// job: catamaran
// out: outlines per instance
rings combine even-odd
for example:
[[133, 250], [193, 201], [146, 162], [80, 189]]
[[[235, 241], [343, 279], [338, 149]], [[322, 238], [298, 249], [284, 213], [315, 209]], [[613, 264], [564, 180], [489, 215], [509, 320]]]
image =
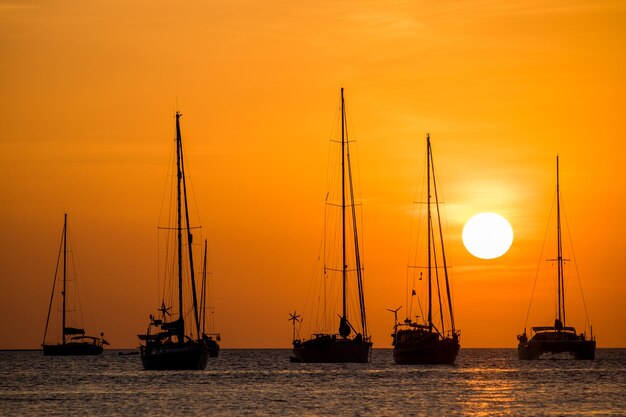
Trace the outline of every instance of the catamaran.
[[523, 333], [517, 336], [518, 342], [518, 355], [520, 359], [537, 359], [545, 353], [558, 354], [566, 352], [576, 359], [587, 359], [591, 360], [595, 358], [596, 342], [590, 325], [590, 334], [588, 338], [585, 332], [577, 334], [575, 327], [568, 326], [566, 322], [564, 264], [562, 237], [561, 218], [561, 201], [559, 181], [559, 159], [557, 155], [556, 164], [556, 211], [557, 219], [556, 223], [557, 229], [557, 257], [551, 261], [556, 261], [557, 265], [556, 285], [557, 289], [557, 313], [553, 326], [536, 326], [531, 328], [531, 336], [529, 340], [525, 328]]
[[[83, 328], [75, 327], [77, 324], [68, 325], [69, 318], [67, 313], [71, 311], [75, 313], [78, 306], [69, 306], [67, 301], [76, 299], [75, 295], [70, 292], [78, 288], [75, 284], [70, 291], [69, 281], [75, 283], [77, 277], [68, 280], [69, 269], [68, 260], [68, 254], [72, 254], [72, 250], [68, 248], [68, 227], [67, 214], [65, 214], [61, 241], [51, 296], [42, 345], [44, 356], [71, 356], [98, 355], [103, 353], [103, 345], [108, 345], [108, 342], [103, 338], [104, 334], [100, 333], [100, 337], [88, 336]], [[57, 281], [57, 277], [60, 262], [62, 262], [62, 279], [60, 291], [61, 311], [62, 316], [61, 325], [61, 335], [60, 342], [55, 344], [46, 343], [50, 322], [51, 313], [54, 299]], [[77, 316], [72, 313], [72, 317]]]

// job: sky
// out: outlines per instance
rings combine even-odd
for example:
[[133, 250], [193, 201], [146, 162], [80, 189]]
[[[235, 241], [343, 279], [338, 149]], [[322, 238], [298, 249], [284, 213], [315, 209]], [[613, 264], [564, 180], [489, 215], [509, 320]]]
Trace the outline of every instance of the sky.
[[[174, 135], [174, 113], [179, 110], [195, 202], [209, 246], [216, 324], [224, 348], [290, 348], [292, 333], [288, 312], [301, 311], [314, 270], [322, 231], [330, 141], [338, 109], [340, 88], [344, 86], [363, 213], [365, 301], [374, 348], [391, 348], [392, 315], [385, 309], [404, 305], [415, 196], [425, 156], [425, 136], [430, 133], [446, 214], [456, 324], [461, 330], [461, 347], [514, 347], [524, 326], [552, 324], [554, 299], [538, 284], [534, 293], [532, 322], [525, 321], [538, 267], [552, 255], [542, 253], [554, 198], [556, 154], [560, 156], [562, 197], [576, 260], [567, 289], [574, 299], [567, 307], [572, 326], [585, 327], [584, 313], [575, 300], [579, 280], [598, 347], [626, 347], [626, 333], [619, 330], [626, 319], [626, 274], [621, 266], [626, 239], [626, 185], [624, 167], [626, 128], [626, 6], [622, 1], [433, 1], [186, 1], [0, 1], [0, 320], [0, 348], [38, 348], [42, 340], [64, 214], [68, 215], [92, 322], [86, 329], [93, 334], [103, 331], [112, 348], [134, 348], [158, 305], [158, 225]], [[489, 261], [472, 257], [462, 246], [461, 229], [470, 216], [483, 211], [497, 212], [509, 220], [516, 236], [506, 255]]]

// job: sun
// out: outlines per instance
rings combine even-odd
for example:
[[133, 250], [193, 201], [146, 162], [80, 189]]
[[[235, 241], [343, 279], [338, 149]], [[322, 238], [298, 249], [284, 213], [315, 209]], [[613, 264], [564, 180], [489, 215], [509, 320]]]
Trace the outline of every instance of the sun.
[[463, 243], [468, 252], [477, 258], [486, 259], [492, 259], [497, 258], [505, 254], [509, 249], [513, 241], [513, 230], [510, 224], [505, 218], [498, 214], [489, 212], [483, 212], [475, 215], [467, 221], [463, 229], [462, 236]]

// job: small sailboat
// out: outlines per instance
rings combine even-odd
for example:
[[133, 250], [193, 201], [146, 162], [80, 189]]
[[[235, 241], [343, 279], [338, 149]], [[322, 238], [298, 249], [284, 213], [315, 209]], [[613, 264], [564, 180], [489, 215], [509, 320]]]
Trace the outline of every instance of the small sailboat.
[[[213, 318], [214, 307], [210, 306], [206, 306], [208, 302], [207, 297], [209, 282], [207, 278], [208, 274], [207, 267], [207, 241], [205, 238], [204, 245], [204, 255], [201, 290], [200, 308], [201, 314], [200, 321], [201, 319], [201, 331], [202, 337], [209, 349], [209, 357], [219, 357], [220, 346], [218, 342], [221, 341], [221, 334], [214, 332], [215, 324]], [[211, 318], [210, 328], [214, 331], [207, 331], [208, 324], [207, 323], [207, 309], [210, 314]]]
[[[145, 370], [202, 370], [206, 368], [209, 356], [209, 348], [201, 333], [194, 271], [193, 250], [193, 238], [187, 199], [187, 187], [180, 124], [181, 113], [176, 112], [176, 158], [175, 171], [176, 185], [176, 215], [175, 226], [165, 229], [175, 233], [174, 263], [171, 276], [165, 278], [171, 284], [170, 289], [164, 292], [159, 312], [161, 313], [159, 319], [150, 314], [150, 320], [146, 333], [137, 335], [140, 341], [140, 353], [142, 364]], [[185, 291], [191, 294], [191, 309], [189, 309], [189, 301], [185, 299]], [[187, 323], [186, 313], [191, 310], [190, 316], [191, 326]], [[172, 311], [172, 306], [167, 303], [177, 304], [178, 311]]]
[[[427, 170], [426, 174], [427, 182], [426, 190], [427, 200], [426, 204], [427, 256], [427, 265], [423, 267], [413, 266], [413, 270], [425, 268], [427, 272], [427, 280], [423, 281], [421, 271], [418, 279], [427, 285], [427, 310], [425, 320], [420, 323], [411, 319], [413, 299], [417, 294], [414, 286], [411, 292], [411, 303], [406, 319], [402, 322], [398, 322], [396, 313], [399, 309], [391, 310], [394, 314], [394, 330], [392, 335], [393, 355], [396, 364], [453, 364], [460, 349], [460, 331], [455, 328], [453, 309], [442, 229], [431, 144], [429, 135], [427, 135], [427, 150], [426, 154]], [[439, 314], [435, 318], [433, 303], [433, 293], [435, 289]], [[432, 199], [431, 190], [434, 192], [434, 203]], [[440, 285], [443, 279], [445, 285]], [[439, 275], [443, 271], [443, 278]], [[442, 286], [445, 291], [442, 295]], [[433, 214], [433, 204], [435, 209]]]
[[[68, 301], [76, 298], [74, 294], [70, 294], [70, 287], [68, 282], [75, 282], [76, 278], [68, 279], [68, 253], [72, 253], [71, 249], [68, 249], [68, 227], [67, 214], [65, 214], [61, 241], [51, 296], [42, 345], [44, 356], [72, 356], [99, 355], [103, 353], [103, 345], [108, 345], [107, 341], [103, 339], [103, 332], [100, 337], [88, 336], [83, 328], [73, 327], [67, 324], [69, 323], [68, 311], [76, 312], [76, 306], [69, 306]], [[61, 328], [61, 339], [59, 343], [55, 344], [46, 343], [49, 327], [52, 308], [55, 297], [55, 292], [57, 281], [57, 277], [60, 262], [62, 262], [62, 286], [60, 290], [61, 311], [62, 315]]]
[[[341, 265], [330, 265], [330, 252], [328, 259], [324, 259], [324, 293], [321, 297], [323, 306], [318, 308], [321, 318], [321, 322], [310, 338], [305, 340], [296, 338], [295, 326], [291, 362], [320, 363], [346, 363], [350, 362], [363, 363], [369, 362], [371, 354], [372, 342], [367, 329], [363, 284], [363, 271], [357, 227], [357, 219], [347, 128], [344, 95], [341, 87], [341, 158], [340, 162], [341, 182], [338, 202], [329, 202], [327, 197], [327, 207], [334, 212], [339, 210], [340, 226], [333, 229], [337, 234], [335, 241], [340, 240], [341, 244], [336, 246], [338, 250], [332, 251], [330, 245], [326, 248], [336, 256], [335, 261]], [[329, 304], [334, 297], [329, 294], [333, 288], [326, 288], [326, 280], [332, 280], [332, 275], [340, 277], [341, 294], [334, 299], [341, 297], [341, 303], [339, 311]], [[349, 297], [356, 298], [350, 305], [358, 305], [355, 323], [349, 316]], [[337, 315], [339, 319], [337, 333], [330, 330], [335, 322]], [[294, 311], [293, 324], [300, 321]], [[328, 285], [336, 289], [338, 283], [333, 281]], [[328, 231], [324, 236], [329, 236], [334, 233]]]
[[557, 258], [551, 260], [557, 262], [557, 315], [553, 326], [537, 326], [531, 328], [531, 336], [529, 340], [525, 328], [523, 333], [517, 336], [518, 342], [518, 358], [523, 359], [537, 359], [545, 353], [558, 354], [567, 352], [576, 359], [586, 359], [591, 360], [595, 359], [596, 341], [591, 329], [589, 338], [584, 332], [577, 335], [575, 327], [567, 326], [566, 318], [565, 299], [564, 263], [562, 239], [561, 218], [561, 201], [559, 183], [559, 159], [557, 155], [556, 164], [556, 194]]

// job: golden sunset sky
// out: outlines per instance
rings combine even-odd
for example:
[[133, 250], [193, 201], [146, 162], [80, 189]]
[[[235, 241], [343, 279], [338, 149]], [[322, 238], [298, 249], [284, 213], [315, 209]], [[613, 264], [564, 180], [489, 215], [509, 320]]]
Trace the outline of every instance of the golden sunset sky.
[[[626, 347], [626, 274], [623, 263], [626, 240], [626, 168], [626, 3], [622, 1], [273, 1], [0, 1], [0, 348], [37, 348], [41, 344], [63, 220], [67, 211], [92, 318], [89, 333], [104, 331], [113, 348], [135, 347], [157, 305], [157, 227], [174, 134], [174, 112], [180, 109], [184, 142], [204, 237], [209, 239], [217, 324], [223, 347], [291, 347], [289, 312], [302, 309], [315, 263], [322, 228], [329, 144], [338, 109], [340, 88], [344, 86], [363, 205], [365, 284], [368, 319], [375, 348], [391, 347], [392, 315], [385, 310], [405, 304], [405, 285], [414, 197], [425, 159], [425, 135], [429, 131], [447, 215], [449, 263], [452, 267], [455, 314], [462, 347], [515, 347], [517, 333], [522, 332], [554, 196], [556, 155], [560, 154], [562, 194], [589, 316], [600, 347]], [[516, 237], [508, 253], [492, 261], [473, 258], [460, 241], [463, 224], [474, 214], [491, 210], [509, 219]], [[575, 300], [579, 298], [578, 277], [568, 275], [569, 323], [582, 330], [585, 318]], [[551, 324], [554, 320], [552, 299], [542, 299], [539, 284], [532, 304], [540, 309], [528, 326]]]

